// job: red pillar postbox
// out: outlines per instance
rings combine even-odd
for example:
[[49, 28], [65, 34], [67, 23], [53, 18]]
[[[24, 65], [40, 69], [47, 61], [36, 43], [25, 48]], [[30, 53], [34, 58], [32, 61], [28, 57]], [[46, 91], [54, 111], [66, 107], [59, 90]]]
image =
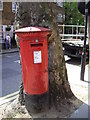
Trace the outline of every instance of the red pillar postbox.
[[23, 78], [24, 92], [28, 95], [34, 96], [38, 96], [45, 95], [47, 92], [48, 94], [49, 87], [48, 82], [49, 84], [48, 79], [48, 58], [47, 41], [47, 36], [50, 32], [50, 30], [46, 28], [38, 27], [25, 27], [27, 28], [23, 28], [15, 31], [17, 35], [18, 37], [19, 35], [20, 45], [21, 60], [22, 66], [22, 72]]

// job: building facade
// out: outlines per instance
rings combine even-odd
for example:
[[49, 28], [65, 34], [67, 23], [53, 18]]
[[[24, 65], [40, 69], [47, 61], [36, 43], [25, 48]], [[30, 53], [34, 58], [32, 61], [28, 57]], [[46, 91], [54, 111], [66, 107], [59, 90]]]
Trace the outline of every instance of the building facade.
[[13, 25], [14, 20], [15, 16], [15, 12], [13, 10], [13, 3], [11, 2], [3, 2], [3, 6], [2, 15], [2, 25]]
[[[5, 42], [5, 38], [7, 33], [9, 33], [11, 37], [12, 38], [13, 38], [14, 24], [13, 26], [15, 19], [15, 3], [13, 2], [3, 2], [3, 0], [0, 0], [0, 43], [1, 43]], [[5, 28], [10, 27], [10, 31], [5, 30], [7, 29]]]

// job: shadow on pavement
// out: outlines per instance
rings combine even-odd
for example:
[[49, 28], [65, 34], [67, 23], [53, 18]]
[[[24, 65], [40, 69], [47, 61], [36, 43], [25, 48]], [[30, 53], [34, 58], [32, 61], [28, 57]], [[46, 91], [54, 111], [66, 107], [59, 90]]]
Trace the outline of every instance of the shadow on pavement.
[[[76, 65], [81, 65], [81, 59], [77, 58], [72, 58], [67, 60], [66, 59], [66, 63]], [[86, 60], [86, 65], [90, 63], [88, 62], [90, 61]]]
[[66, 60], [66, 63], [76, 65], [81, 65], [81, 59], [74, 58], [70, 58], [72, 59]]

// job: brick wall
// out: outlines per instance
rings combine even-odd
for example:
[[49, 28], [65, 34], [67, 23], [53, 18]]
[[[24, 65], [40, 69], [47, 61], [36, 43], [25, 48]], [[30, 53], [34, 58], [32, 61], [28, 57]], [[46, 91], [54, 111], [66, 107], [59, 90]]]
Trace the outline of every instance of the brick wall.
[[10, 2], [4, 2], [3, 5], [2, 18], [2, 24], [5, 25], [11, 25], [13, 23], [14, 19], [14, 13], [12, 11], [12, 3]]

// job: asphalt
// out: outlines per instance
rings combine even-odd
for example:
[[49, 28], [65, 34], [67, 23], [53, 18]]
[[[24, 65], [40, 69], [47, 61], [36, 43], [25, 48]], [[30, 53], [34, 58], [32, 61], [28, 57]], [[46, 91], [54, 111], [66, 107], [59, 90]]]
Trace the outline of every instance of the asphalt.
[[[76, 119], [81, 118], [85, 118], [85, 120], [87, 119], [90, 120], [90, 114], [89, 116], [90, 110], [90, 104], [88, 105], [89, 100], [86, 101], [86, 102], [81, 105], [78, 109], [71, 114], [69, 118], [71, 119], [72, 118], [78, 118]], [[13, 49], [2, 50], [0, 53], [1, 54], [6, 54], [10, 53], [19, 52], [19, 49], [17, 48], [15, 48]], [[4, 102], [3, 102], [4, 104], [6, 103]], [[2, 105], [1, 103], [0, 106]], [[3, 99], [3, 98], [2, 97], [2, 99]], [[0, 98], [0, 100], [1, 100], [1, 99]]]

